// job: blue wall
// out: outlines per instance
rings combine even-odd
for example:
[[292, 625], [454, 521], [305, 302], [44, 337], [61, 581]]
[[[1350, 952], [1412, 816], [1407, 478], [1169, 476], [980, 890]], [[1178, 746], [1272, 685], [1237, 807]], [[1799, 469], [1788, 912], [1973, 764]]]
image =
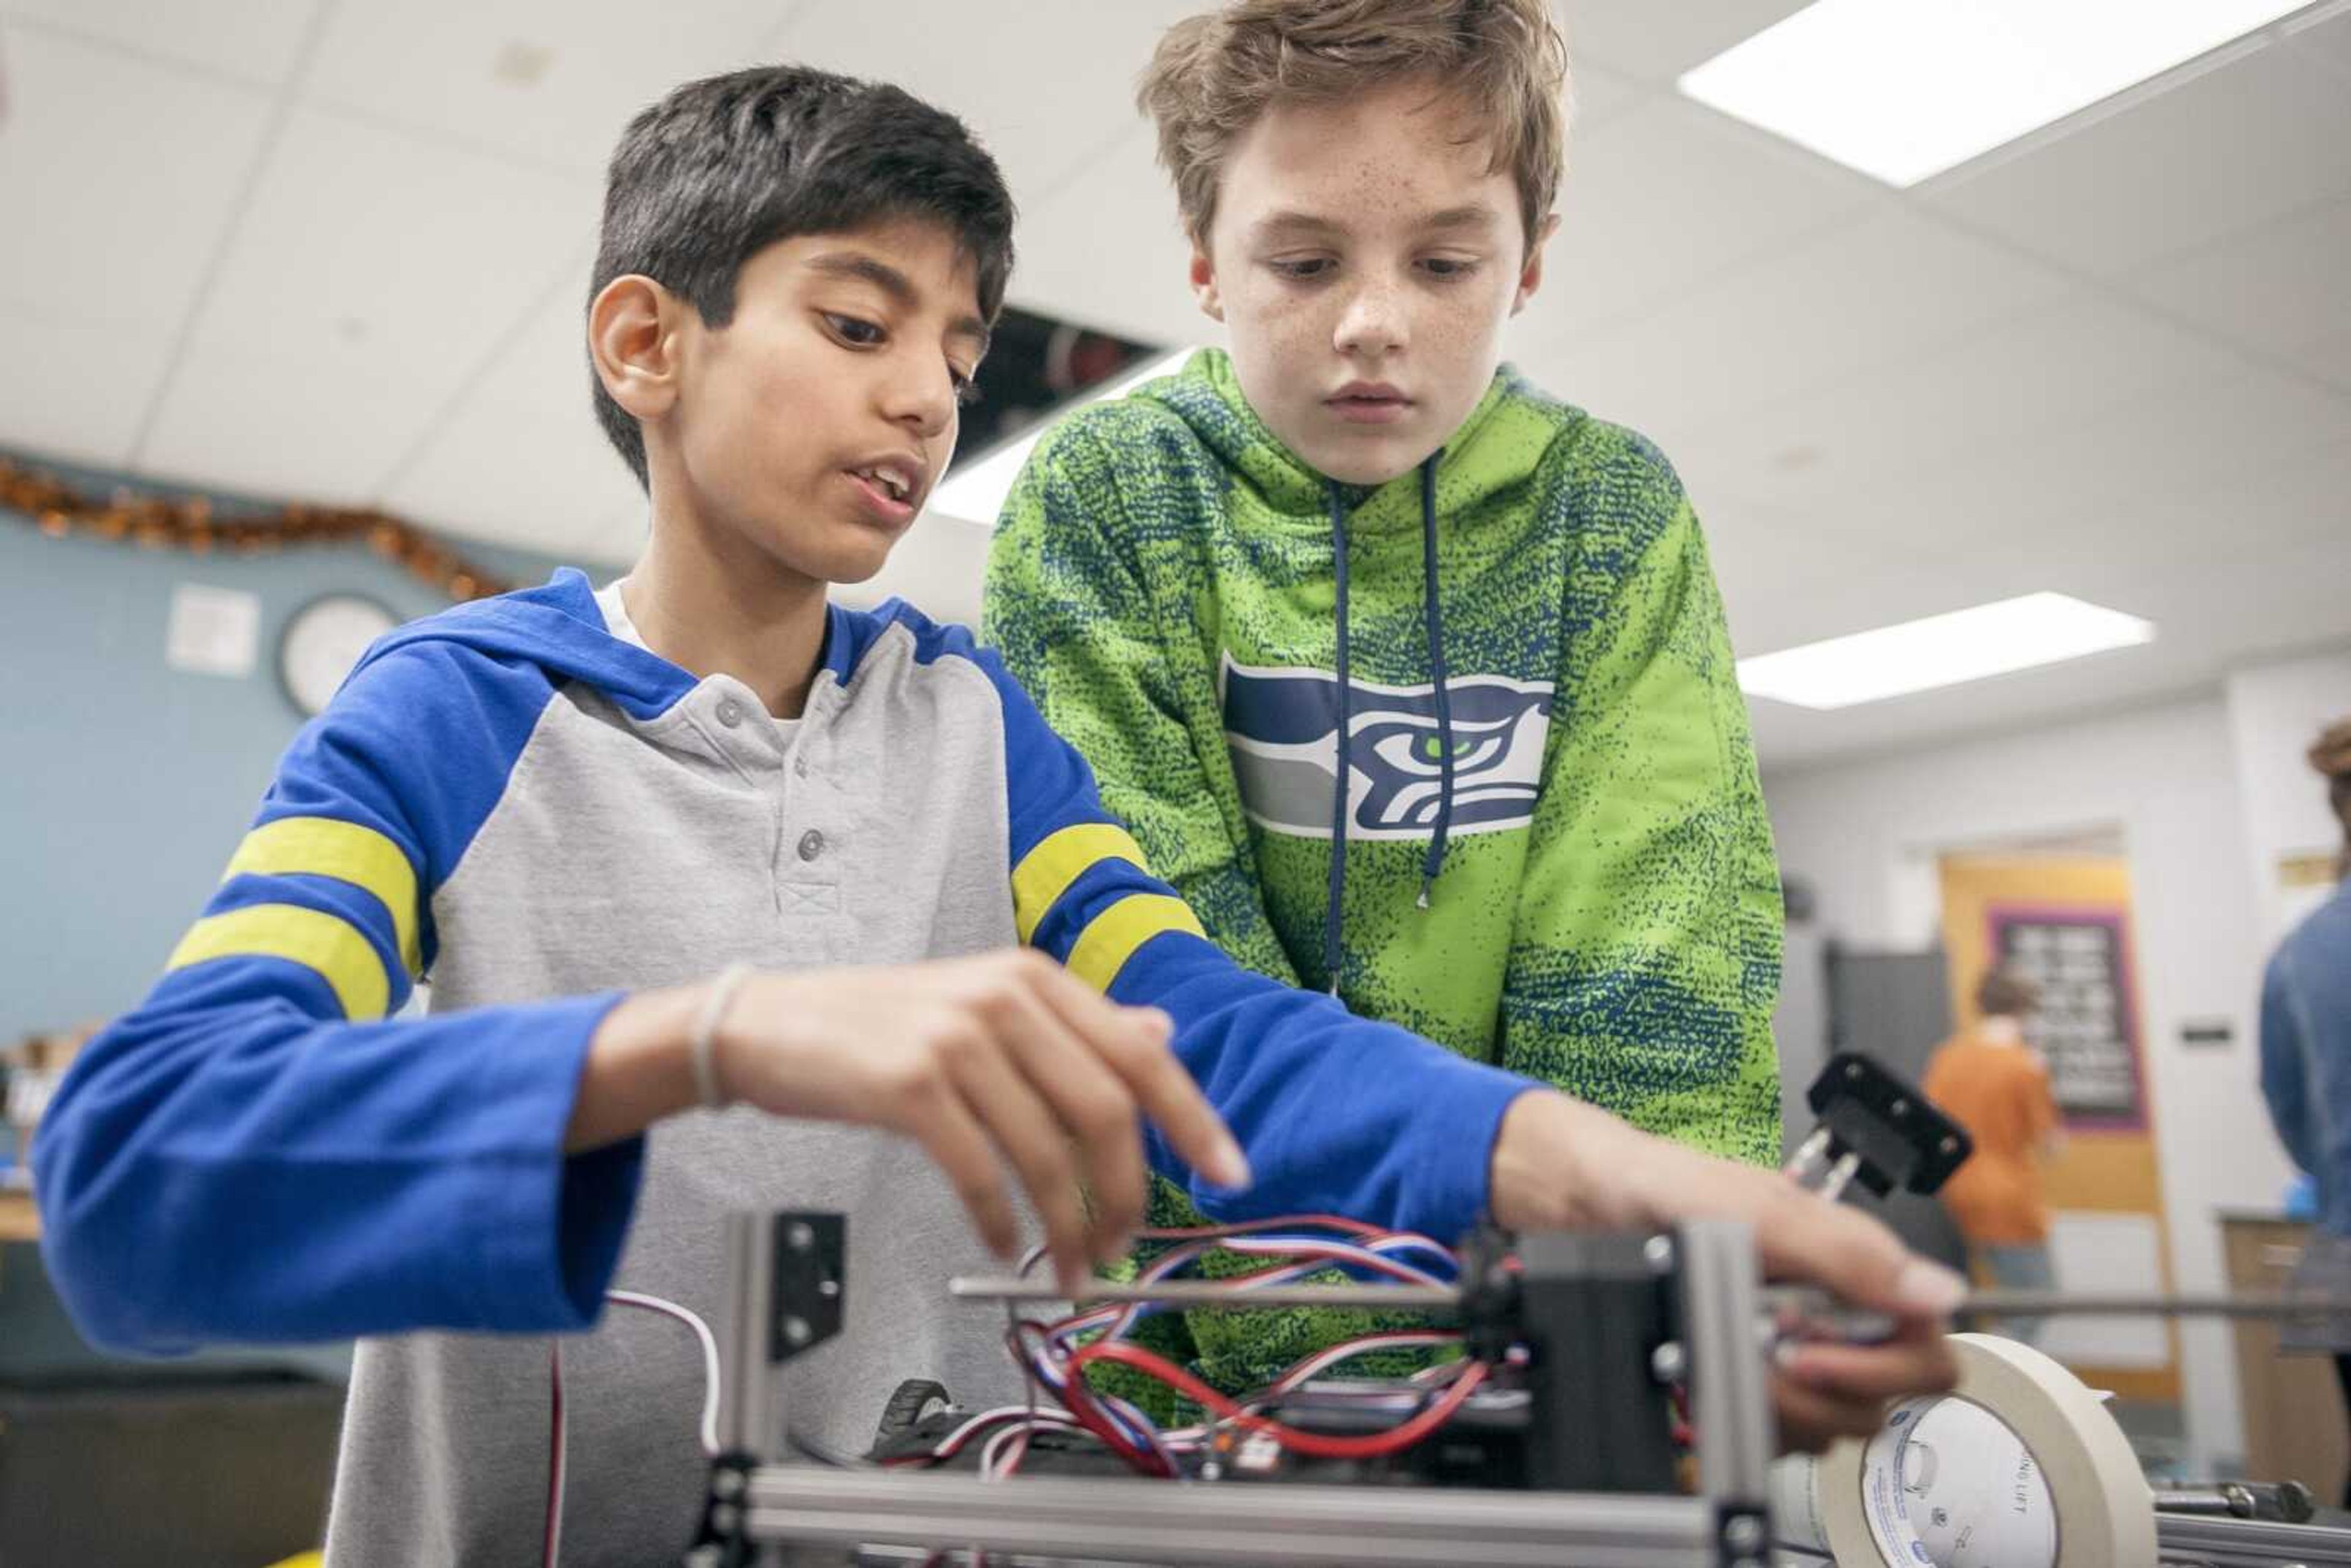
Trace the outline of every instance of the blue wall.
[[[361, 548], [319, 547], [246, 556], [152, 550], [78, 535], [54, 540], [3, 511], [0, 515], [0, 1041], [113, 1014], [138, 1000], [214, 886], [300, 720], [276, 677], [277, 638], [287, 619], [308, 601], [333, 591], [367, 594], [405, 617], [446, 608], [445, 597]], [[264, 610], [256, 669], [236, 679], [168, 669], [163, 655], [171, 594], [183, 581], [242, 590], [259, 595]], [[541, 557], [464, 546], [469, 556], [522, 585], [542, 581], [556, 563]], [[26, 460], [101, 495], [129, 481]]]

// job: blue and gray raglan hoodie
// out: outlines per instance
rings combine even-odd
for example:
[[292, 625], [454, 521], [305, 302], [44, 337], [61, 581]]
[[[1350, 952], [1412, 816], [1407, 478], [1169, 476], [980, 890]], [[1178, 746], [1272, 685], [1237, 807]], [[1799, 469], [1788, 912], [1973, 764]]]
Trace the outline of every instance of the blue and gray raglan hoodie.
[[[567, 570], [541, 588], [450, 610], [384, 638], [291, 747], [225, 879], [145, 1001], [91, 1042], [61, 1086], [33, 1153], [47, 1260], [78, 1322], [100, 1344], [154, 1352], [225, 1340], [366, 1339], [355, 1366], [329, 1532], [330, 1563], [527, 1562], [535, 1553], [548, 1462], [548, 1343], [561, 1333], [571, 1437], [567, 1561], [642, 1563], [674, 1554], [691, 1533], [703, 1479], [695, 1438], [703, 1374], [691, 1339], [650, 1313], [599, 1319], [606, 1288], [624, 1285], [717, 1313], [725, 1213], [745, 1207], [836, 1208], [851, 1216], [846, 1334], [791, 1371], [787, 1408], [796, 1429], [859, 1449], [899, 1379], [935, 1376], [961, 1400], [997, 1403], [1018, 1386], [995, 1314], [947, 1301], [946, 1277], [987, 1263], [946, 1182], [909, 1143], [857, 1128], [776, 1121], [744, 1107], [674, 1117], [643, 1138], [568, 1158], [560, 1146], [589, 1040], [622, 992], [695, 979], [736, 960], [777, 969], [899, 963], [1032, 943], [1118, 1000], [1162, 1006], [1176, 1019], [1176, 1050], [1243, 1144], [1258, 1184], [1238, 1197], [1193, 1182], [1154, 1138], [1152, 1160], [1214, 1216], [1328, 1209], [1450, 1237], [1482, 1207], [1495, 1128], [1526, 1082], [1239, 968], [1211, 944], [1101, 804], [1090, 774], [987, 652], [894, 601], [869, 613], [832, 607], [820, 672], [800, 720], [777, 722], [738, 680], [695, 676], [611, 632], [587, 581]], [[431, 979], [429, 1015], [394, 1019], [420, 975]]]

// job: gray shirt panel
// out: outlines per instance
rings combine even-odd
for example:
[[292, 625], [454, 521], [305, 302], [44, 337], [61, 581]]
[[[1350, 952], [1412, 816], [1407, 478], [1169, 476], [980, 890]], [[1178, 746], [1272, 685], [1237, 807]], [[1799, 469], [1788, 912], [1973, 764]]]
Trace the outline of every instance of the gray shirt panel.
[[[822, 678], [798, 726], [778, 726], [740, 682], [714, 675], [654, 721], [635, 720], [590, 687], [567, 685], [551, 699], [496, 810], [432, 901], [441, 947], [432, 977], [434, 1011], [691, 980], [739, 960], [773, 969], [906, 962], [1013, 944], [1001, 706], [985, 673], [960, 657], [919, 664], [912, 634], [896, 625], [883, 632], [846, 688]], [[716, 1323], [722, 1284], [722, 1217], [734, 1207], [840, 1209], [850, 1217], [845, 1332], [786, 1371], [787, 1407], [794, 1428], [847, 1451], [865, 1448], [888, 1393], [902, 1378], [935, 1377], [963, 1402], [1008, 1403], [1019, 1390], [998, 1313], [948, 1302], [946, 1279], [989, 1264], [949, 1185], [912, 1142], [860, 1129], [775, 1120], [741, 1107], [675, 1117], [650, 1133], [642, 1193], [615, 1285], [679, 1301]], [[356, 1359], [328, 1540], [330, 1568], [427, 1563], [537, 1563], [549, 1459], [549, 1340], [434, 1333], [364, 1342]], [[596, 1331], [561, 1343], [569, 1453], [562, 1560], [575, 1565], [672, 1562], [688, 1542], [705, 1479], [697, 1437], [704, 1381], [699, 1350], [684, 1326], [653, 1313], [610, 1307]]]

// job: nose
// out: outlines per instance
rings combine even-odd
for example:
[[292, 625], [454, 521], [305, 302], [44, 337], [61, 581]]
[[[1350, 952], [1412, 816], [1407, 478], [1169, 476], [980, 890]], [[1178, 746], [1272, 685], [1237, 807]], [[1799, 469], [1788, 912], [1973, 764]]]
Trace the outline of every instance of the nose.
[[1333, 347], [1343, 355], [1374, 357], [1403, 350], [1408, 338], [1400, 293], [1387, 279], [1367, 277], [1359, 282], [1343, 305], [1333, 332]]
[[880, 392], [883, 415], [920, 440], [928, 441], [945, 434], [955, 423], [958, 403], [949, 369], [933, 355], [925, 364], [921, 356], [894, 357]]

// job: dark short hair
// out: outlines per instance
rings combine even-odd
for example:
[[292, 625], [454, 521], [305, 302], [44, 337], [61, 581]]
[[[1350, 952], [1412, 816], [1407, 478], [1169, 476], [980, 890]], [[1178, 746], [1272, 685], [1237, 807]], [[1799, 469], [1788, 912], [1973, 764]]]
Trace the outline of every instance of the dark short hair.
[[1997, 967], [1987, 972], [1979, 984], [1977, 994], [1978, 1011], [1985, 1017], [2022, 1017], [2037, 1011], [2040, 1004], [2039, 989], [2032, 981], [2010, 970]]
[[[745, 69], [684, 84], [632, 120], [610, 160], [599, 246], [589, 293], [590, 302], [614, 278], [636, 273], [650, 277], [691, 304], [707, 324], [722, 328], [732, 319], [739, 270], [757, 252], [779, 240], [908, 216], [935, 220], [952, 231], [977, 271], [980, 312], [992, 322], [1000, 308], [1013, 259], [1014, 204], [996, 162], [957, 119], [895, 88], [795, 65]], [[606, 392], [590, 366], [598, 421], [643, 485], [648, 482], [642, 428]]]

